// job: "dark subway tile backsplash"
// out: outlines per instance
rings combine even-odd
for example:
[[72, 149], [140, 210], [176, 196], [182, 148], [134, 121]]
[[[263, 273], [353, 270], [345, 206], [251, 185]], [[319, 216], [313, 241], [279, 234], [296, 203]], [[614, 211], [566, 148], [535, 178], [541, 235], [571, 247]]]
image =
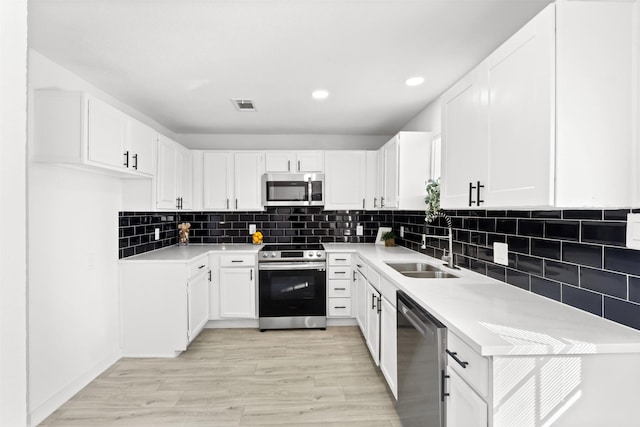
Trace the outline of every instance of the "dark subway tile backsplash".
[[[631, 209], [610, 210], [548, 210], [526, 211], [499, 210], [495, 211], [475, 210], [446, 211], [452, 218], [455, 260], [457, 265], [623, 324], [640, 329], [640, 251], [625, 249], [626, 215]], [[379, 226], [391, 226], [398, 236], [401, 225], [405, 227], [405, 237], [395, 239], [398, 244], [437, 258], [443, 256], [447, 240], [427, 239], [427, 249], [420, 249], [421, 233], [447, 235], [446, 222], [440, 219], [431, 224], [424, 224], [424, 211], [325, 211], [317, 207], [279, 207], [257, 212], [120, 212], [119, 251], [120, 259], [163, 247], [177, 244], [177, 223], [191, 222], [191, 243], [250, 243], [248, 225], [253, 224], [264, 233], [264, 243], [373, 242]], [[493, 242], [506, 242], [509, 246], [509, 266], [493, 264]], [[357, 225], [364, 226], [364, 236], [356, 236]], [[156, 241], [153, 236], [156, 228], [160, 229], [160, 239]]]
[[[460, 266], [588, 312], [640, 329], [640, 252], [625, 248], [626, 232], [626, 216], [630, 209], [588, 210], [480, 211], [467, 210], [447, 211], [454, 225], [454, 249], [456, 263]], [[427, 250], [420, 250], [420, 230], [404, 239], [398, 239], [400, 244], [433, 256], [441, 256], [444, 241], [427, 240]], [[401, 225], [414, 224], [425, 217], [423, 211], [393, 213], [393, 228], [397, 231]], [[509, 246], [509, 263], [507, 267], [492, 262], [493, 242], [506, 242]], [[430, 234], [447, 234], [443, 224], [430, 225], [424, 229]]]

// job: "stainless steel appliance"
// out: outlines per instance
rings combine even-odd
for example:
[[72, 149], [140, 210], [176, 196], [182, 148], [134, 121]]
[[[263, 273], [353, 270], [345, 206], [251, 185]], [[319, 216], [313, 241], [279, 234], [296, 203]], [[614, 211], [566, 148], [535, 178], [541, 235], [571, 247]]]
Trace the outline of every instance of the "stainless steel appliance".
[[259, 254], [259, 328], [263, 331], [269, 329], [311, 328], [326, 328], [326, 257], [322, 245], [266, 245]]
[[397, 299], [397, 353], [398, 397], [396, 408], [403, 427], [444, 427], [446, 423], [445, 383], [447, 358], [445, 353], [447, 341], [446, 327], [409, 297], [406, 293], [398, 290]]
[[316, 173], [280, 173], [278, 174], [268, 173], [263, 175], [262, 182], [262, 186], [263, 202], [264, 206], [324, 206], [324, 174]]

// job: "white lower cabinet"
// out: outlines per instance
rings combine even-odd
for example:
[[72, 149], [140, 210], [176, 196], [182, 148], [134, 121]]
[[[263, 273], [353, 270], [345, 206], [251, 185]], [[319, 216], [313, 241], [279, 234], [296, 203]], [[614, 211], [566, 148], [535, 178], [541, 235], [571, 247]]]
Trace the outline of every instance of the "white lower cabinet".
[[366, 307], [366, 291], [367, 285], [366, 278], [359, 269], [355, 274], [356, 278], [355, 285], [356, 289], [355, 290], [356, 297], [355, 298], [356, 303], [355, 304], [356, 317], [357, 323], [364, 337], [366, 337], [366, 319], [367, 321], [366, 314], [367, 314]]
[[188, 345], [202, 329], [208, 318], [209, 308], [209, 274], [208, 261], [206, 255], [189, 262], [163, 263], [138, 261], [122, 262], [120, 267], [122, 347], [122, 354], [126, 357], [173, 357], [186, 349]]
[[447, 427], [487, 427], [488, 411], [487, 403], [453, 370], [449, 368], [448, 373], [449, 377], [446, 416], [447, 423]]
[[256, 318], [255, 300], [256, 296], [255, 277], [254, 268], [222, 268], [220, 271], [220, 317], [225, 318]]
[[209, 284], [210, 270], [203, 265], [203, 267], [196, 276], [190, 279], [187, 284], [188, 322], [188, 333], [190, 343], [199, 333], [203, 329], [209, 318]]
[[367, 325], [366, 342], [372, 357], [377, 366], [380, 364], [380, 325], [381, 303], [380, 293], [375, 289], [371, 283], [368, 283], [366, 288], [365, 301], [367, 313]]
[[397, 318], [395, 300], [393, 304], [383, 296], [381, 303], [381, 319], [380, 342], [380, 368], [395, 398], [397, 399], [397, 340], [396, 342], [397, 333], [396, 329], [397, 325]]
[[352, 256], [350, 253], [329, 253], [327, 263], [328, 263], [327, 286], [327, 315], [332, 318], [339, 317], [352, 317], [352, 294], [351, 290], [352, 284], [353, 272], [351, 264]]

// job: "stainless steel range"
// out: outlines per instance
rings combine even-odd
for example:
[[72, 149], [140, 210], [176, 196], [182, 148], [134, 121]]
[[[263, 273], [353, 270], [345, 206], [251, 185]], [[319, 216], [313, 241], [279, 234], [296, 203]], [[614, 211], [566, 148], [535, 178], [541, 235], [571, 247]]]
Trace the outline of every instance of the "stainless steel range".
[[259, 254], [259, 327], [261, 331], [269, 329], [313, 328], [326, 328], [326, 259], [325, 252], [321, 245], [306, 244], [308, 245], [266, 245]]

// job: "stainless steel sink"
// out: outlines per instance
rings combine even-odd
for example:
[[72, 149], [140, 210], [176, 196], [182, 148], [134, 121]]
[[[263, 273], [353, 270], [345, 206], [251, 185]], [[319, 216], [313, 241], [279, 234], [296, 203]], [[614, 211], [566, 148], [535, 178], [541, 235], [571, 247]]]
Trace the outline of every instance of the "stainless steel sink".
[[446, 278], [458, 278], [458, 276], [443, 270], [430, 264], [417, 262], [410, 263], [392, 262], [387, 262], [386, 264], [400, 273], [407, 277], [416, 278], [435, 278], [439, 279]]

